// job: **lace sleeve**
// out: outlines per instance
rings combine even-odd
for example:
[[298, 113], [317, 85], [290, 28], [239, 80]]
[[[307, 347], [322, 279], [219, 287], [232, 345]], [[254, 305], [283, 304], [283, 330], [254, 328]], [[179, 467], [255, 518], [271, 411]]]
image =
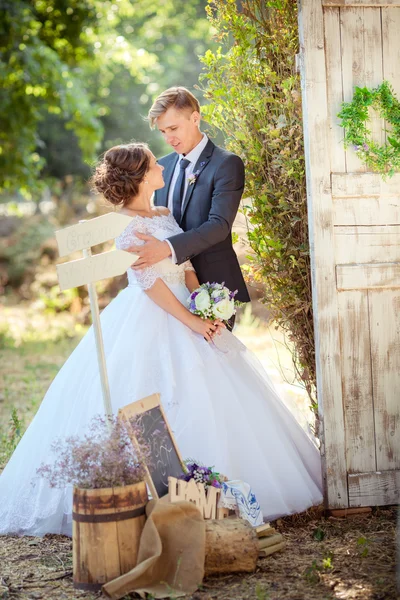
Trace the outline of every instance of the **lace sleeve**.
[[[125, 250], [133, 245], [142, 245], [146, 243], [135, 236], [135, 232], [147, 233], [141, 222], [139, 221], [134, 223], [135, 229], [133, 229], [128, 226], [122, 234], [115, 240], [117, 249]], [[139, 270], [132, 270], [138, 283], [143, 290], [149, 290], [160, 276], [157, 272], [153, 265]]]
[[187, 271], [191, 271], [195, 272], [195, 270], [190, 260], [187, 261], [183, 263], [185, 273]]
[[139, 270], [134, 271], [136, 279], [143, 290], [149, 290], [160, 276], [152, 265], [151, 267], [147, 267]]

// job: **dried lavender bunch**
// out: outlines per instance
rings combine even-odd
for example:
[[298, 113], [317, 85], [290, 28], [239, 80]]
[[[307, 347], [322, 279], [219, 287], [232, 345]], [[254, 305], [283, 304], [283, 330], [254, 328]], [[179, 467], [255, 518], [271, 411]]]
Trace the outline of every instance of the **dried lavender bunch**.
[[86, 434], [81, 437], [71, 435], [63, 440], [55, 440], [51, 447], [52, 451], [56, 456], [55, 460], [48, 464], [42, 464], [37, 470], [37, 476], [46, 479], [51, 487], [61, 488], [71, 484], [86, 489], [93, 489], [122, 486], [140, 482], [144, 480], [145, 472], [145, 466], [151, 463], [150, 445], [143, 439], [140, 426], [135, 420], [131, 420], [129, 425], [139, 444], [138, 448], [132, 443], [125, 425], [121, 420], [115, 417], [105, 417], [98, 415], [91, 420]]

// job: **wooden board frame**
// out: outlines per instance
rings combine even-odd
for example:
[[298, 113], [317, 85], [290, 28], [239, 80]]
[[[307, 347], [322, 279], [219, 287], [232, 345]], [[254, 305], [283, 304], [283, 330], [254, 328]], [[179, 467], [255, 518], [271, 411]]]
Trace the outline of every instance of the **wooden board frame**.
[[[151, 395], [127, 405], [119, 410], [119, 415], [123, 420], [127, 426], [132, 441], [137, 448], [139, 446], [130, 426], [130, 419], [138, 416], [154, 408], [159, 408], [165, 423], [175, 451], [182, 465], [182, 469], [184, 469], [184, 463], [181, 454], [177, 445], [175, 437], [170, 427], [164, 410], [161, 403], [159, 393], [155, 393]], [[156, 499], [160, 499], [149, 470], [146, 465], [145, 469], [146, 473], [146, 482], [150, 490], [152, 497]], [[168, 498], [168, 488], [165, 492]]]
[[399, 504], [400, 500], [400, 470], [391, 470], [389, 471], [381, 471], [362, 473], [351, 473], [348, 475], [349, 495], [349, 506], [356, 507]]
[[[300, 68], [302, 79], [303, 118], [314, 318], [315, 328], [318, 400], [321, 425], [321, 453], [325, 486], [325, 506], [335, 509], [398, 502], [400, 493], [399, 411], [400, 356], [397, 350], [400, 343], [400, 172], [385, 180], [379, 173], [371, 172], [350, 148], [344, 149], [342, 142], [344, 134], [337, 117], [342, 101], [351, 101], [355, 86], [373, 88], [386, 79], [392, 84], [395, 93], [400, 97], [400, 0], [299, 0]], [[370, 127], [374, 139], [379, 144], [384, 143], [389, 132], [379, 116], [372, 112]]]
[[327, 7], [338, 7], [347, 8], [351, 7], [355, 8], [366, 7], [370, 8], [393, 7], [400, 7], [400, 0], [322, 0], [322, 6]]
[[339, 508], [348, 507], [347, 470], [345, 451], [345, 435], [343, 409], [341, 364], [338, 307], [336, 288], [335, 253], [333, 219], [333, 202], [331, 190], [331, 159], [330, 154], [329, 109], [327, 102], [327, 82], [323, 8], [320, 0], [300, 0], [299, 7], [300, 68], [301, 77], [307, 192], [308, 218], [311, 253], [311, 272], [316, 354], [316, 367], [319, 413], [321, 424], [321, 454], [324, 485], [324, 498], [326, 507]]

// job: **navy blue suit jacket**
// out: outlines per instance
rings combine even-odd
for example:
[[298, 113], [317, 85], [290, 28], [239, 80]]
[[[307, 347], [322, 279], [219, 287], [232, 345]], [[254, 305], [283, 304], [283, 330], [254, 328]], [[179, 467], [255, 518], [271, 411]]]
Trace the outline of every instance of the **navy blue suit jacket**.
[[[244, 166], [242, 160], [236, 155], [217, 146], [210, 139], [194, 167], [193, 172], [199, 172], [194, 183], [189, 185], [183, 202], [181, 226], [184, 232], [169, 238], [176, 254], [178, 264], [191, 260], [200, 282], [224, 282], [230, 290], [239, 290], [236, 299], [247, 303], [250, 299], [237, 257], [232, 245], [232, 226], [237, 213], [245, 182]], [[172, 178], [179, 155], [174, 152], [157, 161], [164, 166], [165, 187], [155, 192], [155, 205], [167, 207], [169, 190]]]

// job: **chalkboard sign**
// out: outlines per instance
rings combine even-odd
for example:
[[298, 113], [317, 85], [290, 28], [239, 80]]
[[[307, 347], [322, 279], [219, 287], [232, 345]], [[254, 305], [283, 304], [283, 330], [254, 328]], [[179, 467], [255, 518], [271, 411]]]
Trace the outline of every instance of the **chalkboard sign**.
[[177, 478], [181, 475], [183, 470], [181, 457], [161, 404], [159, 394], [155, 394], [126, 406], [118, 412], [129, 426], [129, 422], [133, 417], [140, 427], [142, 436], [148, 443], [151, 449], [152, 461], [147, 470], [147, 483], [153, 498], [159, 498], [165, 496], [168, 492], [168, 477], [172, 476]]

